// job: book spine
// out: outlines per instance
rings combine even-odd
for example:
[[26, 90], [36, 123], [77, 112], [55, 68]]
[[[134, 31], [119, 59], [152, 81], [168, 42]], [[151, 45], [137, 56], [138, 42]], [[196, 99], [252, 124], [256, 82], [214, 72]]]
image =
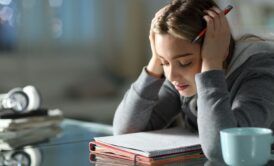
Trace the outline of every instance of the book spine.
[[95, 151], [96, 150], [96, 146], [95, 142], [89, 142], [89, 148], [90, 152]]
[[140, 161], [144, 161], [149, 162], [153, 160], [152, 158], [147, 157], [137, 154], [126, 151], [118, 148], [112, 147], [113, 146], [103, 144], [99, 142], [93, 141], [92, 140], [89, 144], [89, 148], [90, 152], [95, 154], [98, 153], [102, 154], [107, 153], [109, 156], [111, 152], [112, 153], [117, 157], [118, 156], [120, 156], [120, 158], [124, 158], [130, 160], [138, 162]]

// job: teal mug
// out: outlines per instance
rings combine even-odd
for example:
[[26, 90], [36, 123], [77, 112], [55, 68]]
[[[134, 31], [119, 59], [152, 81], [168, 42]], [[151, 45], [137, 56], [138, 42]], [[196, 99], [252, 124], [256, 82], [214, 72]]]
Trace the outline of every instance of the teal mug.
[[253, 127], [243, 127], [239, 128], [231, 128], [220, 130], [221, 144], [223, 158], [226, 164], [230, 165], [239, 166], [261, 166], [266, 164], [271, 158], [271, 145], [274, 141], [274, 137], [272, 135], [272, 129]]

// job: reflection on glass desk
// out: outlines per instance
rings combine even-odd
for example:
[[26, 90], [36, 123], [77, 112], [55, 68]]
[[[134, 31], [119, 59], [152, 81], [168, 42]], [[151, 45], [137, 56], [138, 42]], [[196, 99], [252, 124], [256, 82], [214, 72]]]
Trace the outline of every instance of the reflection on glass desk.
[[[22, 166], [74, 166], [107, 165], [111, 166], [116, 165], [134, 165], [134, 162], [106, 159], [108, 160], [96, 160], [96, 156], [94, 156], [94, 161], [90, 162], [89, 142], [95, 137], [112, 135], [112, 127], [108, 125], [99, 124], [95, 123], [91, 123], [68, 119], [65, 119], [61, 124], [61, 132], [55, 137], [53, 137], [46, 142], [42, 142], [34, 145], [29, 145], [19, 149], [7, 151], [0, 151], [0, 166], [7, 166], [11, 165]], [[207, 161], [206, 159], [200, 159], [202, 160], [180, 162], [168, 165], [175, 166], [179, 165], [182, 166], [197, 166], [201, 165], [208, 166], [220, 166], [226, 164]], [[274, 165], [274, 161], [270, 161], [268, 165]]]
[[0, 152], [0, 166], [5, 165], [35, 166], [39, 165], [44, 166], [59, 166], [63, 165], [67, 166], [78, 165], [84, 166], [87, 165], [91, 165], [89, 159], [89, 147], [88, 145], [90, 141], [94, 137], [112, 135], [112, 127], [107, 125], [79, 121], [75, 120], [67, 119], [61, 123], [61, 132], [56, 136], [47, 140], [46, 142], [42, 142], [34, 145], [29, 145], [19, 149]]
[[[120, 159], [112, 159], [108, 158], [102, 159], [102, 157], [100, 156], [90, 155], [91, 161], [91, 163], [97, 166], [134, 166], [138, 164], [135, 164], [131, 161]], [[189, 160], [174, 162], [176, 163], [165, 164], [165, 166], [227, 166], [225, 163], [221, 162], [210, 161], [205, 158], [200, 158], [202, 159]], [[274, 166], [274, 161], [270, 161], [266, 166]], [[158, 165], [154, 165], [152, 166], [156, 166]]]

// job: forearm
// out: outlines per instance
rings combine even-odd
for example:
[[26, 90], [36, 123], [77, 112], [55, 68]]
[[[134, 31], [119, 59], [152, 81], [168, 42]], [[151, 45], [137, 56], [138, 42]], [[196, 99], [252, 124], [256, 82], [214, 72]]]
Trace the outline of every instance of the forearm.
[[224, 128], [236, 127], [237, 123], [231, 110], [231, 104], [230, 97], [225, 80], [225, 76], [223, 70], [214, 70], [202, 73], [196, 75], [195, 79], [196, 79], [198, 98], [198, 120], [199, 134], [204, 153], [210, 159], [222, 159], [221, 152], [219, 131]]
[[153, 109], [157, 103], [158, 99], [158, 94], [161, 87], [165, 79], [159, 79], [148, 76], [143, 69], [141, 74], [137, 80], [133, 83], [121, 102], [116, 111], [113, 122], [114, 134], [120, 134], [136, 132], [142, 131], [146, 128], [151, 116]]

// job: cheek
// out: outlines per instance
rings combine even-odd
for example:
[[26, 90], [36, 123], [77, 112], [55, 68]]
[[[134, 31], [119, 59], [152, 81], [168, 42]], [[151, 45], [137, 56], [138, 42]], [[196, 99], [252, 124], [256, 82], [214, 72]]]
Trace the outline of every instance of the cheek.
[[[165, 77], [169, 80], [171, 79], [169, 78], [171, 70], [169, 66], [167, 67], [168, 66], [163, 66], [163, 69]], [[180, 75], [181, 71], [177, 70], [176, 74], [177, 73], [179, 73]], [[172, 69], [173, 71], [175, 70], [173, 69]]]
[[[188, 81], [190, 84], [191, 82], [194, 83], [195, 81], [195, 75], [200, 72], [201, 68], [200, 65], [193, 65], [190, 67], [186, 68], [178, 67], [175, 69], [173, 69], [173, 71], [176, 70], [176, 74], [172, 73], [177, 76], [176, 77], [176, 78], [182, 81]], [[167, 67], [162, 68], [164, 69], [164, 73], [167, 79], [171, 79], [169, 78], [170, 74], [170, 69], [171, 68]]]
[[201, 72], [201, 63], [200, 62], [195, 64], [194, 64], [190, 70], [189, 69], [187, 76], [188, 74], [188, 77], [191, 81], [192, 82], [195, 84], [195, 76], [196, 74]]

